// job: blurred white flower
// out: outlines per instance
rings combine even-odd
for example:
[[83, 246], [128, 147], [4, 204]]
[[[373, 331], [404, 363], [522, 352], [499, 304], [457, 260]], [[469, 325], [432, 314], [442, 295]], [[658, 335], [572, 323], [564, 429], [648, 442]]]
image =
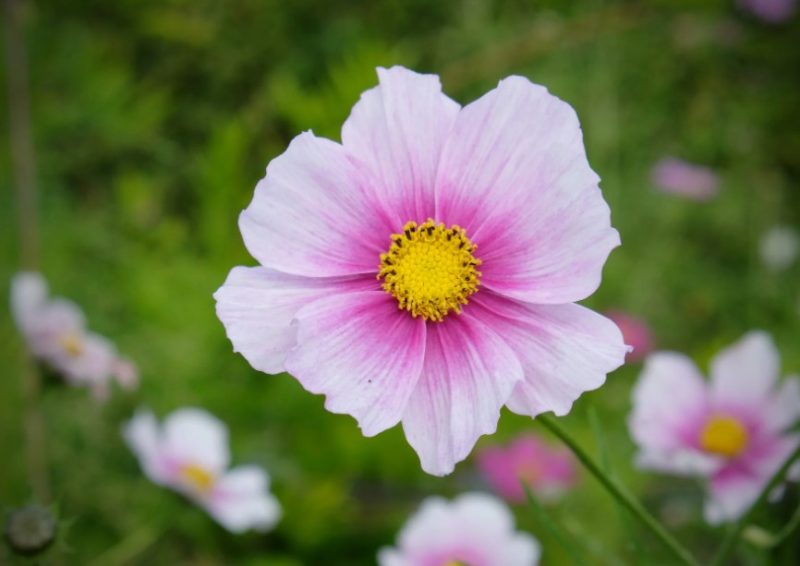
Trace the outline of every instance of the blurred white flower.
[[530, 535], [515, 531], [513, 516], [505, 504], [495, 497], [480, 493], [466, 493], [449, 502], [439, 497], [432, 497], [425, 500], [417, 513], [410, 518], [399, 534], [396, 548], [384, 548], [378, 553], [379, 566], [445, 566], [462, 564], [472, 566], [532, 566], [538, 563], [541, 552], [538, 542]]
[[11, 310], [17, 325], [23, 335], [32, 354], [58, 372], [71, 384], [88, 386], [99, 399], [108, 396], [110, 379], [115, 379], [125, 389], [135, 388], [138, 381], [136, 367], [129, 361], [120, 357], [114, 345], [104, 337], [87, 330], [84, 314], [78, 306], [72, 302], [61, 298], [49, 298], [45, 279], [39, 273], [21, 272], [13, 278], [11, 288]]
[[789, 226], [774, 226], [767, 231], [761, 238], [759, 249], [761, 258], [763, 262], [770, 270], [777, 271], [781, 271], [789, 267], [797, 258], [800, 248], [800, 235], [797, 230]]
[[125, 440], [136, 455], [144, 472], [151, 481], [179, 492], [207, 511], [222, 526], [235, 534], [251, 529], [263, 531], [273, 527], [281, 517], [281, 507], [269, 490], [269, 477], [261, 467], [249, 465], [228, 469], [230, 459], [227, 429], [221, 421], [202, 409], [184, 408], [172, 412], [160, 426], [151, 412], [140, 410], [126, 426], [123, 432]]

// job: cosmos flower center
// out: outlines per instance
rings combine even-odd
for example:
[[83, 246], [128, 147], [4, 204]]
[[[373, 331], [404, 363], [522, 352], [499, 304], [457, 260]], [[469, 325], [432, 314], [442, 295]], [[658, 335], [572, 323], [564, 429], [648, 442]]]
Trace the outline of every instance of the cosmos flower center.
[[737, 456], [746, 448], [748, 441], [748, 435], [747, 431], [741, 422], [733, 417], [725, 415], [714, 415], [705, 425], [701, 433], [700, 442], [701, 446], [705, 451], [731, 458]]
[[468, 304], [468, 297], [477, 292], [481, 274], [476, 268], [482, 262], [473, 255], [477, 246], [471, 242], [463, 229], [456, 225], [447, 228], [443, 223], [436, 224], [432, 218], [423, 223], [409, 222], [404, 226], [402, 234], [391, 235], [392, 243], [388, 251], [380, 256], [380, 266], [377, 278], [383, 280], [383, 288], [397, 299], [399, 308], [409, 311], [414, 318], [421, 316], [426, 320], [439, 322], [452, 311], [461, 313], [461, 306]]
[[69, 357], [76, 358], [82, 354], [84, 350], [84, 344], [80, 337], [75, 332], [70, 332], [60, 337], [59, 342], [60, 345]]
[[213, 474], [201, 466], [194, 464], [187, 464], [180, 467], [180, 477], [195, 491], [201, 493], [206, 493], [211, 490], [215, 482], [215, 478]]

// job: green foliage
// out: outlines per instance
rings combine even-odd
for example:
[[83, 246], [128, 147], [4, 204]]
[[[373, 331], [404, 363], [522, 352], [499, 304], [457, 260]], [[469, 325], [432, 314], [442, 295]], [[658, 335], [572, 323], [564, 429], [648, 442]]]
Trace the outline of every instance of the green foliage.
[[[800, 225], [800, 130], [795, 126], [800, 54], [796, 47], [798, 19], [781, 26], [766, 26], [721, 1], [702, 8], [687, 2], [539, 2], [472, 0], [297, 1], [126, 0], [116, 2], [43, 0], [27, 4], [32, 111], [37, 151], [43, 270], [55, 292], [84, 305], [93, 328], [111, 338], [141, 366], [143, 385], [133, 396], [117, 392], [110, 403], [98, 407], [85, 392], [48, 381], [43, 400], [51, 481], [63, 518], [74, 518], [63, 563], [200, 564], [370, 564], [422, 498], [432, 494], [451, 495], [480, 485], [469, 459], [446, 479], [425, 476], [398, 428], [366, 440], [352, 418], [325, 412], [322, 401], [287, 376], [262, 376], [234, 353], [215, 314], [211, 295], [234, 265], [251, 264], [235, 224], [265, 166], [303, 129], [334, 139], [360, 93], [376, 84], [375, 65], [403, 64], [441, 75], [447, 93], [466, 104], [512, 72], [530, 77], [573, 105], [580, 115], [591, 163], [598, 174], [624, 244], [609, 258], [602, 287], [586, 304], [601, 310], [620, 306], [649, 321], [661, 348], [684, 351], [702, 362], [752, 327], [770, 330], [782, 351], [785, 373], [800, 371], [798, 264], [783, 273], [768, 272], [757, 260], [758, 237], [775, 222]], [[186, 404], [206, 407], [230, 425], [234, 463], [258, 463], [269, 470], [286, 515], [274, 533], [234, 537], [179, 497], [146, 481], [120, 437], [119, 426], [142, 404], [162, 415]], [[638, 495], [705, 562], [722, 533], [701, 524], [698, 486], [634, 471], [625, 420], [637, 366], [616, 371], [601, 390], [584, 395], [564, 424], [585, 446], [593, 448], [601, 422], [603, 455], [618, 479]], [[660, 544], [618, 516], [607, 496], [587, 477], [553, 512], [568, 537], [584, 541], [580, 552], [598, 564], [670, 563]], [[28, 502], [18, 373], [21, 342], [8, 317], [0, 318], [0, 444], [10, 455], [0, 469], [0, 502], [10, 507]], [[721, 195], [713, 203], [697, 204], [656, 192], [648, 179], [651, 163], [666, 153], [714, 166], [722, 176]], [[19, 262], [8, 140], [0, 138], [0, 296]], [[742, 564], [797, 564], [797, 537], [777, 547], [744, 545]], [[518, 523], [545, 542], [545, 563], [568, 564], [569, 556], [524, 507], [517, 510]], [[791, 515], [798, 496], [792, 491], [786, 503], [763, 510], [758, 527], [776, 533]], [[533, 427], [531, 420], [505, 413], [492, 443]]]

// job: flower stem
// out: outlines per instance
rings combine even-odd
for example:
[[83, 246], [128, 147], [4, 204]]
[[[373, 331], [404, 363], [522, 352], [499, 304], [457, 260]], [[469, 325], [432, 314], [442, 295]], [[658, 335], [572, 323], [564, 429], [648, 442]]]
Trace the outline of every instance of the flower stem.
[[548, 514], [540, 502], [536, 498], [531, 491], [529, 486], [521, 479], [520, 479], [530, 509], [534, 511], [539, 523], [548, 531], [551, 536], [567, 553], [574, 564], [581, 566], [587, 564], [580, 552], [575, 542]]
[[800, 457], [800, 444], [793, 452], [771, 478], [747, 512], [742, 516], [728, 533], [716, 555], [711, 563], [711, 566], [718, 566], [726, 563], [728, 558], [735, 548], [741, 534], [747, 525], [754, 512], [768, 497], [771, 491], [781, 483], [785, 475], [794, 462]]
[[684, 564], [690, 566], [699, 566], [694, 558], [644, 507], [641, 503], [630, 495], [601, 469], [593, 460], [550, 415], [540, 415], [536, 418], [569, 448], [588, 471], [598, 480], [614, 499], [629, 511], [644, 525]]
[[[22, 21], [22, 3], [18, 0], [3, 0], [3, 14], [8, 92], [9, 119], [13, 169], [17, 200], [20, 241], [20, 258], [23, 269], [35, 271], [38, 267], [38, 237], [36, 211], [35, 163], [30, 121], [27, 64]], [[23, 403], [24, 407], [23, 424], [29, 478], [34, 495], [42, 503], [49, 503], [50, 493], [48, 482], [44, 422], [40, 405], [41, 378], [38, 369], [28, 354], [21, 355]]]

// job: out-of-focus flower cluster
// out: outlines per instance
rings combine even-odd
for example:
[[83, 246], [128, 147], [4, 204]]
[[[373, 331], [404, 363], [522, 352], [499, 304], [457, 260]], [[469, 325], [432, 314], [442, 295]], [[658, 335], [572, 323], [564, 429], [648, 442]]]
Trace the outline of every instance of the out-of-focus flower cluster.
[[134, 389], [138, 383], [138, 372], [133, 363], [120, 355], [112, 342], [105, 337], [88, 330], [83, 312], [75, 303], [66, 299], [49, 297], [46, 280], [38, 273], [24, 272], [15, 276], [12, 282], [11, 297], [11, 309], [17, 325], [25, 339], [31, 354], [62, 376], [69, 384], [88, 387], [97, 399], [104, 399], [110, 394], [110, 384], [113, 380], [126, 390]]

